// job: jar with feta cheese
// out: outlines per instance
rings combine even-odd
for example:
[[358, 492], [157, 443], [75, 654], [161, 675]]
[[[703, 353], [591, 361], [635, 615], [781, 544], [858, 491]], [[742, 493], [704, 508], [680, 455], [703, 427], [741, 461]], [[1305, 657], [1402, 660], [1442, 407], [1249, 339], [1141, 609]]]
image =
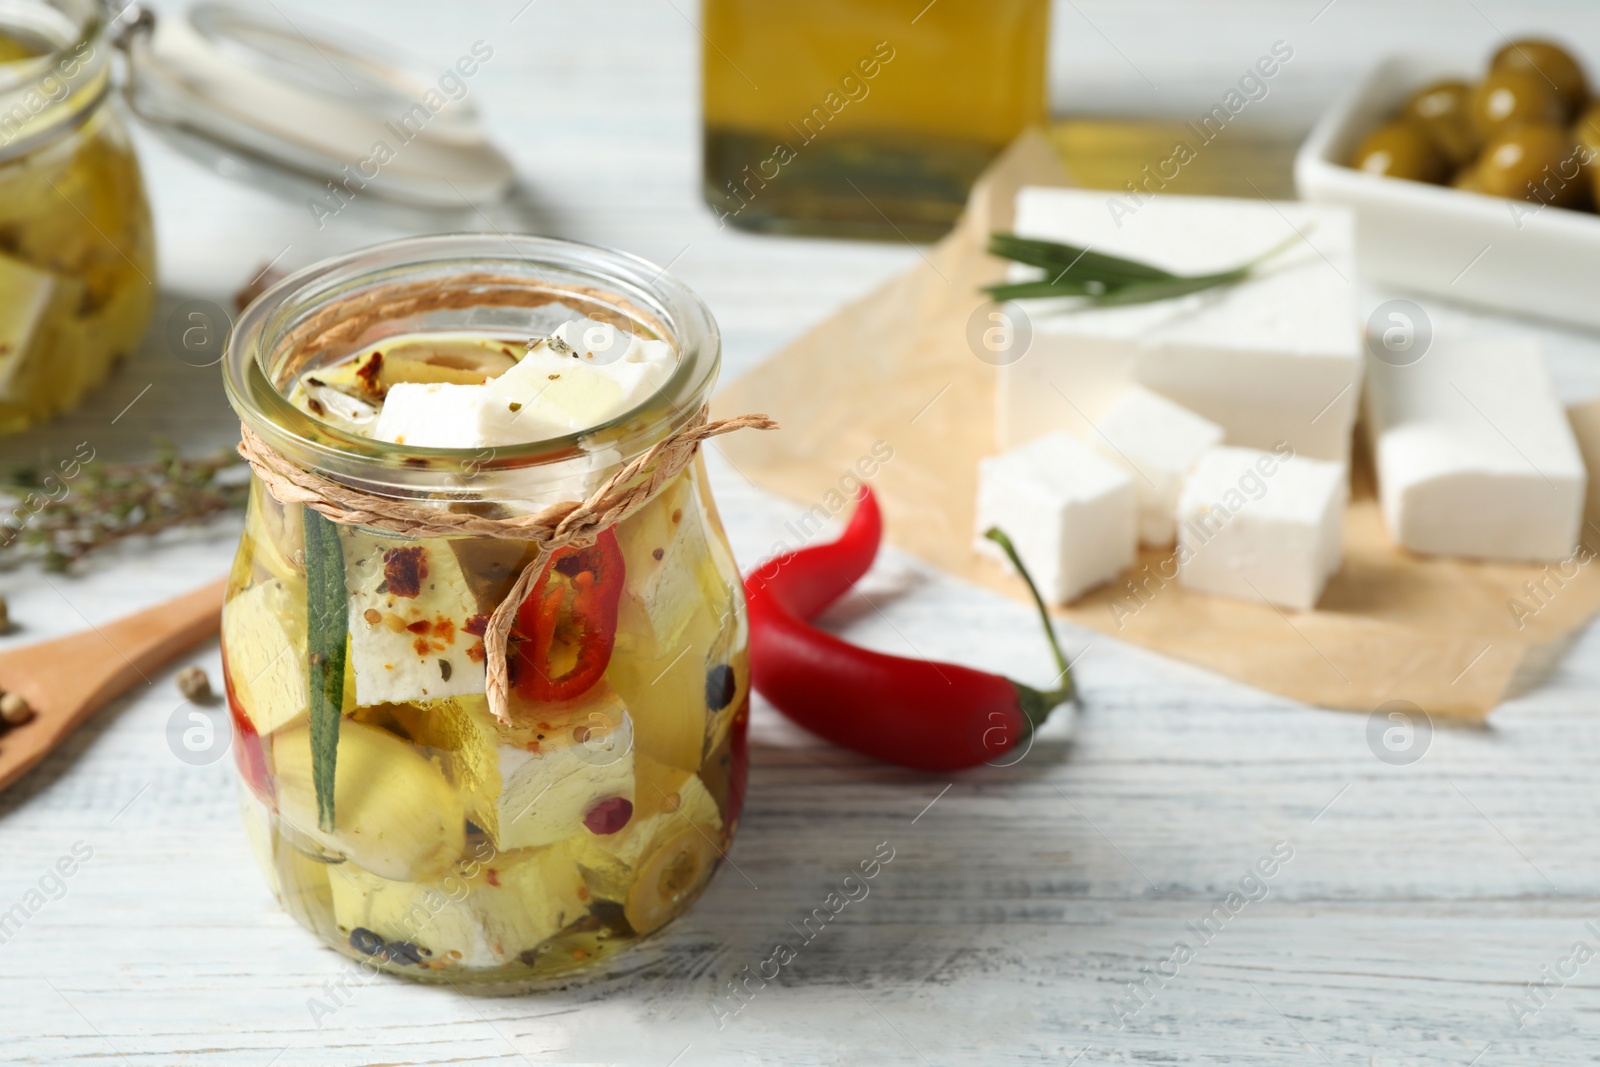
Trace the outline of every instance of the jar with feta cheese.
[[20, 0], [0, 8], [0, 432], [15, 432], [74, 405], [87, 390], [103, 381], [114, 362], [134, 349], [154, 308], [156, 270], [153, 231], [140, 168], [122, 118], [112, 102], [111, 51], [101, 10], [93, 0]]
[[[531, 540], [485, 533], [604, 493], [616, 473], [700, 419], [720, 362], [718, 330], [701, 300], [656, 266], [620, 253], [542, 238], [471, 235], [402, 240], [313, 266], [270, 289], [241, 315], [224, 362], [228, 392], [247, 432], [290, 482], [320, 485], [319, 493], [419, 515], [416, 532], [396, 532], [394, 522], [330, 521], [302, 495], [258, 473], [223, 612], [223, 658], [245, 823], [264, 874], [286, 911], [337, 949], [377, 968], [421, 979], [519, 984], [593, 965], [681, 913], [704, 888], [733, 838], [745, 786], [749, 672], [743, 589], [697, 454], [596, 532], [545, 555]], [[510, 693], [497, 716], [485, 632], [526, 568], [528, 593], [516, 603], [504, 662]]]

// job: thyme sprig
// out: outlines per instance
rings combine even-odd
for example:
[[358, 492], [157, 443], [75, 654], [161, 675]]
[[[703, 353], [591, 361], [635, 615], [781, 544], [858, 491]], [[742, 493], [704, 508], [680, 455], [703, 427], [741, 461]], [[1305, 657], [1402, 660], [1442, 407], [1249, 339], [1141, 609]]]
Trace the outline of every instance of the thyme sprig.
[[111, 463], [84, 456], [81, 447], [76, 458], [51, 466], [19, 466], [0, 474], [0, 562], [9, 563], [38, 558], [47, 571], [61, 572], [91, 553], [128, 538], [154, 534], [172, 528], [197, 525], [219, 515], [244, 508], [248, 493], [248, 480], [242, 476], [243, 461], [232, 449], [209, 457], [184, 457], [167, 441], [157, 441], [157, 455], [148, 461]]
[[1287, 249], [1302, 237], [1298, 234], [1240, 266], [1224, 271], [1200, 275], [1178, 275], [1145, 263], [1093, 251], [1088, 248], [997, 232], [990, 235], [989, 253], [1044, 270], [1046, 276], [1040, 280], [996, 284], [982, 288], [995, 301], [1030, 298], [1081, 297], [1085, 306], [1104, 307], [1153, 302], [1235, 284], [1253, 275], [1262, 264]]

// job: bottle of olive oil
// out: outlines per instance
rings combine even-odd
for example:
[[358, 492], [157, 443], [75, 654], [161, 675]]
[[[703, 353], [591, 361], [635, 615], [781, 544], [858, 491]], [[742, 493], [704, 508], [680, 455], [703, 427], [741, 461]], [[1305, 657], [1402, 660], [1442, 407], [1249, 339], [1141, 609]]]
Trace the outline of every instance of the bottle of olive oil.
[[703, 0], [704, 191], [720, 222], [747, 230], [888, 239], [933, 240], [953, 226], [975, 178], [995, 155], [1027, 126], [1045, 123], [1049, 0], [810, 0], [803, 4], [755, 0]]

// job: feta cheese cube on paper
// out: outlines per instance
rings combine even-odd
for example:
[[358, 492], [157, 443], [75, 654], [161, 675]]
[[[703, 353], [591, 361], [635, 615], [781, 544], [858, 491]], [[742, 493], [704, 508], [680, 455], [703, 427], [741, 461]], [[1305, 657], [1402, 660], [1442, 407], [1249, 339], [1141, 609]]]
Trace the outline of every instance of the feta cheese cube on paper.
[[379, 535], [360, 528], [340, 527], [349, 604], [350, 660], [354, 676], [356, 701], [360, 706], [436, 699], [485, 692], [484, 656], [481, 639], [468, 632], [468, 622], [480, 613], [479, 604], [454, 551], [440, 541], [418, 542]]
[[482, 408], [488, 396], [484, 385], [442, 383], [398, 383], [389, 387], [371, 435], [377, 440], [417, 447], [460, 448], [478, 448], [485, 444], [480, 425]]
[[1346, 468], [1341, 464], [1258, 450], [1223, 446], [1206, 453], [1185, 485], [1177, 508], [1179, 581], [1195, 590], [1302, 610], [1311, 610], [1342, 561], [1342, 521], [1348, 494]]
[[1004, 562], [1000, 548], [982, 535], [989, 528], [998, 527], [1009, 536], [1046, 600], [1064, 604], [1094, 586], [1108, 581], [1133, 564], [1137, 545], [1137, 497], [1130, 475], [1066, 433], [1055, 432], [1010, 452], [980, 460], [975, 547], [981, 552]]
[[1173, 402], [1138, 385], [1130, 388], [1097, 426], [1090, 443], [1106, 457], [1130, 472], [1139, 500], [1139, 534], [1141, 542], [1152, 547], [1171, 546], [1176, 532], [1175, 511], [1184, 480], [1205, 452], [1222, 441], [1222, 428]]
[[[1346, 461], [1359, 399], [1363, 357], [1355, 302], [1352, 216], [1344, 208], [1217, 198], [1155, 195], [1131, 209], [1112, 193], [1028, 187], [1018, 194], [1014, 230], [1022, 236], [1062, 242], [1142, 261], [1179, 274], [1200, 274], [1237, 267], [1291, 240], [1256, 276], [1232, 286], [1146, 304], [1097, 308], [1061, 298], [1017, 301], [1031, 325], [1032, 342], [1020, 359], [1000, 369], [997, 421], [1001, 447], [1009, 447], [1061, 428], [1086, 441], [1129, 383], [1142, 384], [1222, 427], [1228, 444], [1270, 449], [1285, 441], [1301, 456]], [[1016, 266], [1013, 278], [1037, 277], [1036, 269]]]
[[1522, 339], [1436, 339], [1431, 349], [1416, 363], [1397, 367], [1374, 359], [1368, 364], [1367, 423], [1377, 467], [1381, 509], [1392, 538], [1415, 552], [1512, 561], [1556, 560], [1570, 555], [1578, 543], [1587, 483], [1586, 468], [1564, 409], [1559, 405], [1537, 343]]

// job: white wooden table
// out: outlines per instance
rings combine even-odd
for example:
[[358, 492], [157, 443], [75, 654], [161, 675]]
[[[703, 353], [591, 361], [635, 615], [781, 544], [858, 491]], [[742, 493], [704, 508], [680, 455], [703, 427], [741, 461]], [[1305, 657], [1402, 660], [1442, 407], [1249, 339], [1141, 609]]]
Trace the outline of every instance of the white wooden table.
[[[756, 705], [749, 803], [733, 856], [699, 904], [611, 976], [533, 997], [488, 999], [365, 976], [280, 914], [253, 868], [237, 818], [228, 759], [193, 767], [173, 757], [165, 732], [181, 701], [168, 670], [115, 706], [0, 800], [0, 913], [26, 901], [29, 919], [0, 946], [0, 1061], [21, 1063], [311, 1065], [490, 1063], [756, 1064], [1165, 1062], [1489, 1065], [1588, 1060], [1600, 1022], [1600, 961], [1568, 965], [1576, 941], [1600, 952], [1599, 791], [1600, 634], [1587, 632], [1547, 685], [1504, 706], [1485, 730], [1438, 730], [1419, 763], [1391, 766], [1369, 749], [1366, 717], [1309, 710], [1078, 630], [1066, 633], [1088, 707], [1071, 741], [1057, 723], [1020, 765], [939, 778], [880, 766], [818, 744]], [[708, 298], [726, 330], [728, 372], [737, 374], [830, 309], [916, 259], [910, 248], [766, 239], [719, 231], [698, 199], [693, 0], [497, 0], [468, 6], [370, 0], [322, 6], [445, 65], [481, 38], [496, 50], [471, 88], [520, 166], [539, 227], [666, 261]], [[1298, 4], [1236, 3], [1220, 10], [1104, 1], [1063, 6], [1056, 47], [1062, 91], [1112, 107], [1184, 109], [1278, 37], [1294, 40], [1301, 64], [1282, 79], [1280, 112], [1299, 119], [1375, 50], [1423, 41], [1474, 60], [1506, 29], [1546, 22], [1600, 42], [1594, 14], [1440, 0], [1397, 11], [1360, 0]], [[304, 205], [228, 184], [141, 135], [160, 225], [165, 316], [180, 298], [220, 301], [267, 259], [294, 266], [395, 232], [352, 209], [319, 232]], [[1027, 611], [888, 555], [868, 581], [882, 615], [853, 600], [834, 614], [851, 639], [1044, 679], [1048, 660]], [[140, 450], [159, 432], [194, 450], [235, 440], [215, 368], [194, 369], [172, 356], [160, 318], [143, 350], [76, 416], [0, 447], [3, 460], [64, 455], [86, 439], [104, 456]], [[24, 569], [0, 575], [22, 643], [103, 621], [222, 573], [238, 530], [230, 523], [110, 555], [70, 578]], [[756, 491], [713, 455], [715, 483], [740, 561], [755, 563], [799, 508]], [[895, 856], [861, 899], [805, 944], [794, 928], [882, 842]], [[1546, 330], [1563, 389], [1574, 399], [1600, 392], [1600, 344]], [[730, 1019], [726, 984], [750, 974], [781, 940], [799, 955]], [[1194, 930], [1275, 847], [1290, 858], [1204, 939]], [[73, 847], [93, 854], [60, 889], [43, 877]], [[220, 678], [215, 643], [189, 658]], [[1152, 973], [1145, 1004], [1128, 990]]]

